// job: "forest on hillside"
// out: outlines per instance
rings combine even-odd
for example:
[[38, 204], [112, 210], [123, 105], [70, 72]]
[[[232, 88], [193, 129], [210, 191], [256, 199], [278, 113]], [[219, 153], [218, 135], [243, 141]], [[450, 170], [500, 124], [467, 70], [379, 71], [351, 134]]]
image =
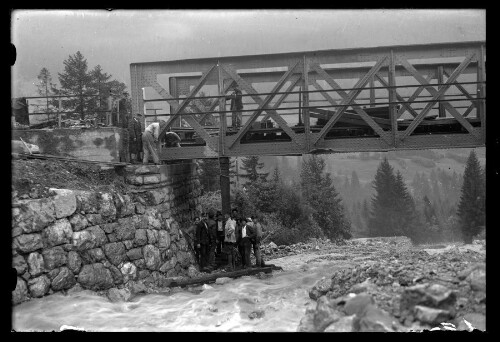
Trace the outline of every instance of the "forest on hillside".
[[[375, 234], [370, 229], [370, 221], [374, 214], [374, 199], [377, 195], [375, 180], [382, 164], [386, 161], [395, 182], [392, 187], [401, 186], [402, 196], [412, 198], [406, 209], [416, 213], [414, 224], [419, 227], [421, 235], [413, 237], [423, 243], [425, 239], [435, 241], [461, 239], [458, 210], [463, 190], [464, 173], [468, 159], [473, 150], [478, 162], [484, 173], [485, 157], [485, 148], [472, 149], [424, 150], [393, 151], [384, 153], [365, 152], [334, 155], [324, 155], [315, 157], [316, 163], [320, 163], [321, 167], [315, 171], [327, 178], [328, 187], [332, 189], [333, 197], [338, 198], [337, 211], [349, 224], [349, 235], [353, 237], [367, 237]], [[267, 182], [279, 180], [282, 188], [290, 189], [298, 194], [296, 201], [306, 203], [303, 199], [307, 191], [304, 187], [304, 167], [309, 164], [312, 156], [294, 157], [259, 157], [253, 156], [231, 161], [231, 175], [233, 194], [233, 199], [244, 194], [248, 197], [255, 193], [254, 198], [247, 198], [251, 202], [262, 202], [261, 196], [265, 193], [261, 187]], [[206, 203], [218, 203], [218, 160], [205, 160], [201, 165], [201, 179], [206, 194], [214, 199]], [[253, 207], [252, 211], [261, 211]], [[220, 204], [209, 204], [216, 207]], [[239, 172], [235, 172], [238, 164]], [[253, 172], [255, 176], [248, 177]], [[399, 181], [401, 185], [394, 185]]]

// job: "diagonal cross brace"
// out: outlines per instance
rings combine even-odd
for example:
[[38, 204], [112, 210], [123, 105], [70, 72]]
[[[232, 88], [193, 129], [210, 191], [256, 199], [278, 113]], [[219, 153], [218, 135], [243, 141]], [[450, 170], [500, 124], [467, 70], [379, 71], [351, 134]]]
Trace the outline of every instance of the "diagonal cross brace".
[[314, 138], [313, 145], [323, 138], [324, 136], [336, 122], [344, 112], [349, 104], [353, 107], [353, 108], [363, 119], [386, 143], [390, 144], [389, 137], [387, 137], [384, 131], [365, 111], [358, 106], [354, 100], [361, 92], [363, 88], [368, 82], [380, 69], [387, 58], [385, 55], [376, 63], [364, 77], [359, 80], [348, 94], [342, 90], [340, 90], [341, 88], [326, 71], [321, 68], [317, 63], [311, 64], [311, 68], [324, 78], [324, 79], [332, 88], [336, 90], [343, 99], [341, 102], [342, 107], [334, 114], [316, 137]]
[[[196, 132], [207, 144], [211, 148], [215, 151], [217, 147], [212, 143], [212, 139], [208, 133], [196, 120], [192, 115], [187, 115], [183, 117], [191, 126]], [[151, 83], [146, 85], [151, 87], [163, 98], [174, 108], [174, 110], [178, 109], [180, 106], [177, 100], [173, 100], [171, 95], [156, 81], [152, 81]]]
[[316, 89], [320, 91], [320, 92], [324, 97], [327, 101], [333, 105], [337, 105], [337, 101], [326, 92], [316, 80], [313, 80], [312, 84]]
[[[280, 96], [280, 97], [273, 106], [272, 109], [274, 109], [278, 108], [281, 104], [289, 95], [288, 93], [292, 91], [300, 80], [302, 78], [299, 76], [295, 76], [292, 80], [290, 86], [286, 89], [285, 93]], [[259, 121], [261, 122], [265, 122], [271, 115], [268, 113]]]
[[[263, 101], [258, 95], [254, 88], [229, 67], [221, 64], [222, 69], [245, 90], [259, 106], [256, 111], [254, 111], [249, 119], [243, 127], [239, 130], [229, 148], [232, 148], [242, 137], [248, 130], [253, 122], [254, 122], [264, 109], [274, 97], [288, 79], [294, 72], [300, 61], [297, 61], [280, 79], [275, 85], [268, 96]], [[296, 144], [302, 147], [295, 132], [288, 126], [287, 122], [278, 115], [275, 110], [266, 110], [276, 122], [291, 138]]]
[[[471, 101], [471, 104], [468, 109], [464, 112], [463, 117], [467, 117], [472, 110], [473, 108], [477, 108], [476, 101], [468, 92], [462, 85], [458, 84], [454, 85]], [[443, 71], [444, 75], [446, 75], [446, 77], [450, 77], [448, 73], [444, 70]]]
[[[473, 52], [461, 62], [450, 76], [444, 85], [439, 87], [438, 92], [430, 85], [426, 86], [426, 88], [433, 97], [426, 106], [407, 128], [401, 136], [401, 140], [402, 140], [409, 136], [420, 123], [435, 104], [449, 88], [451, 85], [461, 73], [469, 64], [475, 55]], [[461, 125], [477, 138], [480, 138], [470, 123], [453, 107], [447, 102], [443, 102], [443, 106], [459, 121]], [[403, 58], [398, 58], [399, 62], [420, 82], [425, 82], [425, 80], [411, 64]]]
[[[408, 103], [412, 103], [420, 94], [425, 88], [425, 86], [421, 85], [423, 86], [418, 87], [415, 91], [406, 102]], [[404, 107], [400, 108], [397, 114], [397, 118], [400, 118], [404, 113], [407, 109], [403, 106]], [[424, 79], [428, 82], [435, 78], [435, 73], [431, 73]], [[413, 117], [415, 117], [418, 115], [413, 109], [413, 112], [410, 112]]]
[[[412, 107], [395, 91], [395, 93], [396, 97], [399, 102], [402, 102], [402, 105], [410, 112], [413, 117], [415, 117], [418, 115]], [[389, 83], [378, 74], [375, 74], [376, 77], [383, 86], [388, 87], [389, 87]]]
[[212, 72], [214, 70], [215, 70], [216, 65], [213, 65], [210, 69], [203, 74], [198, 83], [193, 89], [185, 100], [179, 105], [178, 105], [173, 114], [169, 119], [166, 124], [165, 129], [169, 127], [173, 120], [175, 120], [180, 114], [180, 112], [184, 110], [187, 105], [193, 98], [196, 94], [202, 87], [204, 84], [207, 78]]

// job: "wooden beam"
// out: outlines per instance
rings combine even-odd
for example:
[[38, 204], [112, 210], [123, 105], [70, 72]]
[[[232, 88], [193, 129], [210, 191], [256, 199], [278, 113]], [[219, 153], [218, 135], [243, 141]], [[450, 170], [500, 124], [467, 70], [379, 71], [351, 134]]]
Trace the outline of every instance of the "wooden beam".
[[[324, 78], [325, 81], [334, 89], [336, 89], [339, 94], [343, 99], [341, 103], [342, 105], [346, 105], [350, 104], [353, 108], [372, 128], [379, 136], [389, 144], [390, 142], [386, 136], [385, 132], [379, 127], [367, 113], [358, 106], [354, 100], [362, 90], [361, 88], [365, 86], [369, 79], [375, 75], [380, 69], [387, 58], [386, 56], [383, 56], [370, 70], [366, 75], [357, 82], [353, 88], [359, 88], [350, 91], [348, 94], [341, 90], [341, 88], [317, 63], [311, 64], [311, 68]], [[318, 141], [324, 137], [329, 130], [335, 123], [347, 108], [347, 106], [343, 106], [337, 111], [323, 128], [319, 134], [313, 139], [312, 144], [315, 145]]]
[[[345, 112], [344, 113], [341, 118], [338, 119], [338, 122], [370, 127], [359, 115]], [[314, 109], [310, 108], [311, 117], [324, 119], [327, 120], [333, 116], [335, 112], [327, 110], [315, 108]], [[391, 129], [391, 124], [390, 120], [379, 118], [372, 118], [375, 122], [383, 128]]]
[[[219, 106], [219, 124], [220, 128], [219, 133], [219, 155], [224, 156], [225, 139], [226, 135], [227, 126], [225, 108], [225, 98], [220, 97], [218, 102]], [[219, 61], [217, 65], [218, 77], [218, 96], [224, 96], [226, 92], [223, 85], [222, 72]], [[229, 85], [233, 84], [230, 81]], [[222, 164], [221, 169], [222, 171]]]
[[371, 86], [370, 93], [370, 107], [375, 107], [375, 89], [373, 89], [374, 85], [374, 78], [373, 76], [370, 80], [370, 88]]
[[[467, 97], [467, 99], [471, 101], [473, 105], [473, 107], [476, 107], [475, 101], [476, 101], [463, 86], [459, 84], [455, 84], [455, 85], [462, 93], [463, 94]], [[449, 75], [444, 69], [443, 74], [447, 77], [449, 77]]]
[[[475, 55], [473, 53], [468, 55], [454, 71], [443, 86], [440, 86], [438, 92], [431, 86], [425, 87], [430, 93], [434, 92], [433, 97], [425, 107], [403, 133], [400, 140], [403, 140], [410, 135], [430, 110], [448, 89], [460, 74], [467, 66]], [[472, 127], [454, 108], [450, 106], [453, 110], [449, 112], [473, 135], [477, 135], [476, 134]], [[421, 76], [405, 58], [398, 57], [399, 62], [410, 72], [415, 72], [415, 77], [420, 83], [425, 82]]]
[[[260, 102], [259, 108], [255, 111], [253, 113], [249, 119], [245, 124], [237, 133], [234, 140], [228, 148], [232, 148], [248, 130], [251, 125], [262, 112], [262, 108], [265, 108], [274, 97], [284, 84], [294, 72], [300, 61], [298, 61], [289, 68], [289, 69], [275, 85], [269, 93], [274, 93], [269, 95], [263, 100], [257, 95], [256, 91], [239, 76], [235, 78], [233, 76], [237, 75], [234, 71], [227, 74], [230, 76], [240, 85], [244, 85], [244, 90], [251, 94], [253, 99], [258, 103]], [[299, 144], [295, 133], [290, 128], [285, 120], [274, 111], [267, 111], [276, 122], [291, 138], [295, 143]], [[222, 65], [224, 70], [228, 71], [229, 67]]]

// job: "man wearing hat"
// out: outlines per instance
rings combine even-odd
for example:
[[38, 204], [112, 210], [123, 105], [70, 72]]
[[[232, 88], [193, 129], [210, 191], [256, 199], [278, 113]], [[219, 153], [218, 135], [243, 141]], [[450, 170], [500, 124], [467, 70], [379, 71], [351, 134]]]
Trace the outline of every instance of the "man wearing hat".
[[243, 109], [242, 98], [242, 94], [241, 90], [237, 87], [233, 87], [233, 93], [226, 97], [226, 99], [231, 99], [230, 108], [232, 112], [232, 124], [233, 128], [238, 128], [241, 126], [242, 122], [242, 114], [241, 110]]
[[141, 162], [141, 154], [143, 149], [142, 144], [142, 133], [141, 120], [142, 114], [136, 113], [133, 117], [128, 123], [129, 141], [129, 148], [130, 158], [131, 162]]

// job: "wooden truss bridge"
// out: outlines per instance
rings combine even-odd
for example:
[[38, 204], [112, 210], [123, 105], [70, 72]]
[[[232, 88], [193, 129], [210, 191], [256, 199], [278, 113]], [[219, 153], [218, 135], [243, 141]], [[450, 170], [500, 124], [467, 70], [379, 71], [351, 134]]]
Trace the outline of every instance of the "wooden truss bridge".
[[[147, 120], [159, 117], [167, 121], [167, 128], [179, 133], [182, 137], [181, 148], [161, 148], [160, 155], [161, 160], [231, 157], [253, 155], [298, 155], [312, 153], [325, 153], [411, 149], [474, 147], [485, 145], [486, 109], [485, 42], [449, 43], [314, 51], [141, 63], [131, 63], [132, 104], [134, 113], [144, 113]], [[231, 111], [225, 97], [236, 84], [243, 93], [243, 125], [239, 128], [231, 128]]]

